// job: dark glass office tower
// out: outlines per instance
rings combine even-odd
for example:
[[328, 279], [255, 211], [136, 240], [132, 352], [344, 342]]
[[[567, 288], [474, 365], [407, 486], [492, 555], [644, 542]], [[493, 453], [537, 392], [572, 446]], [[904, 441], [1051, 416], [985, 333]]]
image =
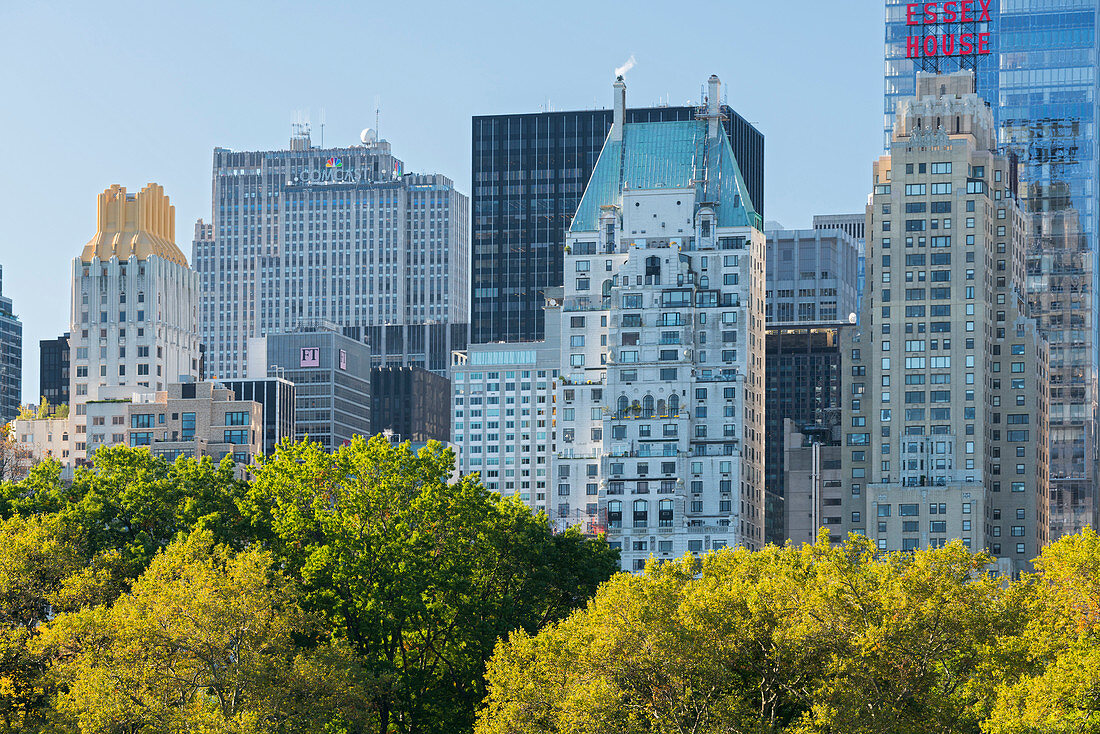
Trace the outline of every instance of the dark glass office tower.
[[[1097, 471], [1097, 442], [1098, 298], [1098, 201], [1100, 186], [1097, 151], [1098, 59], [1097, 44], [1098, 0], [991, 0], [988, 21], [977, 25], [989, 34], [989, 54], [976, 57], [977, 91], [992, 107], [1000, 150], [1016, 154], [1021, 208], [1031, 216], [1032, 235], [1026, 255], [1026, 285], [1031, 310], [1050, 343], [1050, 428], [1051, 540], [1100, 522]], [[895, 100], [913, 93], [917, 64], [908, 57], [905, 39], [915, 30], [907, 21], [907, 4], [904, 0], [886, 0], [886, 67], [884, 103], [886, 138], [889, 142]], [[981, 14], [980, 2], [972, 6]]]
[[[544, 289], [563, 285], [563, 246], [566, 232], [612, 124], [612, 109], [477, 116], [472, 120], [472, 219], [471, 342], [475, 343], [542, 340], [544, 332]], [[755, 210], [763, 218], [763, 135], [729, 107], [723, 105], [724, 125]], [[627, 109], [627, 123], [691, 120], [697, 112], [694, 106]]]
[[69, 332], [54, 339], [40, 340], [40, 398], [45, 398], [52, 406], [69, 405], [69, 371], [70, 365]]
[[450, 441], [450, 381], [446, 378], [418, 367], [386, 367], [374, 367], [371, 372], [371, 392], [372, 398], [371, 427], [372, 433], [392, 432], [398, 440], [421, 443], [433, 440], [444, 442]]

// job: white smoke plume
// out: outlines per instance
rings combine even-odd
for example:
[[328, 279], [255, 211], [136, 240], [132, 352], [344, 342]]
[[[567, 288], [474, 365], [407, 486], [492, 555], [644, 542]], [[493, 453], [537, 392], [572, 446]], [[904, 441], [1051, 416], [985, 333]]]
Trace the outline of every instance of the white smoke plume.
[[622, 76], [630, 70], [636, 65], [635, 55], [631, 54], [628, 60], [621, 66], [617, 67], [614, 71], [614, 75], [616, 78]]

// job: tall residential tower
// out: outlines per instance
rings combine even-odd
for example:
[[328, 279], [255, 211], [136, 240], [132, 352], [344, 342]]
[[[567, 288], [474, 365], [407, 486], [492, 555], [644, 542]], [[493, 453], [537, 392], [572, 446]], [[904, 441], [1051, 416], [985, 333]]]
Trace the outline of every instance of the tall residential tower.
[[842, 475], [848, 486], [841, 496], [847, 529], [868, 534], [883, 551], [942, 545], [954, 537], [973, 549], [989, 549], [1003, 572], [1024, 571], [1048, 540], [1048, 351], [1034, 320], [1028, 319], [1025, 286], [1029, 219], [1019, 206], [1013, 158], [996, 152], [995, 129], [989, 105], [975, 94], [973, 73], [964, 71], [946, 75], [918, 74], [916, 96], [899, 104], [890, 153], [874, 163], [874, 194], [867, 215], [867, 288], [859, 330], [841, 343], [851, 372], [850, 398], [844, 402], [841, 425], [845, 435]]
[[914, 4], [905, 0], [886, 0], [885, 86], [884, 103], [886, 139], [888, 145], [898, 101], [913, 94], [918, 70], [974, 69], [977, 94], [991, 105], [997, 149], [1013, 155], [1021, 208], [1030, 220], [1030, 237], [1025, 246], [1026, 290], [1032, 314], [1050, 343], [1050, 404], [1051, 529], [1054, 537], [1100, 523], [1100, 482], [1098, 478], [1097, 401], [1099, 302], [1097, 298], [1100, 244], [1100, 170], [1096, 126], [1100, 116], [1100, 76], [1098, 64], [1099, 0], [995, 0], [970, 3], [942, 2]]

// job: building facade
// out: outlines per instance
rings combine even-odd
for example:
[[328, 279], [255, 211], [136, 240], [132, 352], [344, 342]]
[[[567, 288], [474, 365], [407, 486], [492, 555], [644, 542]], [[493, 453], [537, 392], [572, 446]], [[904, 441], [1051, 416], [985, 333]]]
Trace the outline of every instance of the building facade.
[[371, 411], [371, 355], [369, 347], [360, 341], [348, 337], [333, 328], [325, 330], [307, 330], [274, 334], [250, 339], [248, 379], [271, 377], [284, 378], [295, 385], [295, 435], [297, 440], [307, 439], [331, 450], [348, 443], [357, 435], [368, 437], [372, 434]]
[[295, 425], [295, 385], [288, 380], [278, 377], [232, 380], [219, 380], [218, 383], [232, 392], [236, 400], [257, 402], [261, 407], [263, 434], [262, 451], [267, 456], [273, 455], [277, 446], [285, 439], [292, 441], [296, 440]]
[[338, 325], [347, 335], [370, 344], [380, 364], [419, 366], [443, 374], [449, 366], [451, 350], [464, 346], [468, 322], [468, 201], [444, 175], [407, 174], [386, 141], [374, 139], [373, 131], [364, 131], [362, 146], [313, 148], [307, 129], [299, 129], [288, 150], [245, 152], [216, 148], [213, 163], [213, 221], [197, 223], [192, 256], [202, 279], [201, 323], [209, 376], [222, 379], [243, 378], [248, 364], [248, 339], [325, 322]]
[[842, 426], [845, 432], [843, 516], [850, 529], [868, 534], [883, 551], [942, 545], [956, 537], [973, 549], [989, 549], [1003, 572], [1025, 570], [1049, 538], [1048, 351], [1035, 322], [1026, 316], [1026, 253], [1030, 221], [1019, 206], [1012, 158], [997, 153], [993, 117], [987, 104], [974, 93], [974, 78], [969, 71], [947, 75], [919, 74], [917, 96], [899, 105], [891, 151], [874, 164], [874, 196], [868, 208], [868, 285], [860, 329], [841, 342], [851, 369], [851, 398], [843, 404]]
[[249, 465], [263, 450], [263, 410], [258, 402], [247, 400], [236, 400], [232, 391], [212, 382], [170, 383], [165, 390], [135, 394], [133, 401], [126, 403], [125, 442], [132, 447], [147, 446], [152, 454], [171, 462], [180, 456], [195, 457], [209, 457], [218, 462], [228, 456], [237, 464]]
[[69, 405], [70, 369], [70, 358], [69, 339], [70, 335], [67, 331], [65, 334], [54, 339], [40, 340], [40, 397], [45, 399], [50, 404], [56, 406]]
[[[455, 353], [451, 372], [452, 394], [451, 440], [457, 455], [457, 469], [460, 474], [479, 473], [484, 486], [505, 496], [517, 495], [536, 511], [550, 512], [549, 487], [556, 448], [555, 397], [561, 354], [559, 337], [560, 321], [551, 319], [547, 324], [546, 339], [536, 342], [518, 342], [470, 345], [467, 350]], [[557, 528], [579, 523], [587, 530], [596, 531], [594, 514], [573, 518], [551, 517]]]
[[[612, 126], [612, 109], [475, 116], [472, 121], [472, 239], [471, 342], [532, 342], [544, 339], [543, 306], [547, 288], [562, 286], [565, 235]], [[723, 105], [722, 123], [745, 182], [748, 197], [759, 214], [763, 215], [763, 135], [733, 110]], [[690, 121], [696, 117], [697, 106], [666, 106], [629, 109], [625, 111], [627, 123]]]
[[843, 481], [841, 456], [843, 449], [835, 437], [835, 428], [805, 425], [801, 426], [789, 419], [784, 419], [781, 428], [781, 442], [783, 483], [788, 492], [781, 510], [785, 537], [782, 542], [790, 541], [794, 545], [814, 543], [821, 528], [829, 529], [832, 540], [844, 542], [845, 537], [839, 530], [844, 525], [842, 510]]
[[[161, 391], [169, 383], [194, 378], [199, 370], [198, 315], [199, 277], [174, 242], [174, 210], [159, 184], [149, 184], [136, 194], [127, 193], [126, 189], [115, 184], [99, 196], [97, 232], [73, 262], [70, 339], [70, 391], [73, 446], [70, 457], [79, 462], [89, 457], [87, 403], [99, 400], [103, 390]], [[117, 399], [113, 393], [104, 399]]]
[[843, 387], [845, 383], [840, 342], [840, 331], [856, 327], [846, 323], [772, 324], [767, 327], [765, 357], [765, 541], [781, 546], [788, 538], [795, 540], [794, 531], [785, 524], [792, 515], [786, 508], [789, 502], [803, 503], [808, 500], [798, 494], [803, 488], [788, 488], [786, 484], [788, 448], [786, 424], [791, 423], [800, 437], [802, 431], [813, 434], [813, 443], [827, 446], [839, 443], [841, 402], [844, 398]]
[[390, 432], [398, 440], [418, 444], [433, 440], [443, 442], [450, 442], [451, 396], [451, 387], [449, 379], [418, 367], [374, 367], [371, 372], [371, 394], [372, 398], [371, 429], [373, 433]]
[[14, 313], [12, 299], [4, 296], [2, 287], [3, 277], [2, 267], [0, 267], [0, 426], [5, 425], [19, 414], [22, 388], [22, 342], [23, 336], [22, 323]]
[[551, 517], [594, 519], [622, 551], [623, 569], [640, 570], [651, 553], [661, 559], [728, 546], [760, 547], [763, 543], [764, 323], [765, 240], [720, 118], [718, 77], [709, 78], [708, 106], [693, 121], [625, 123], [625, 83], [615, 82], [615, 121], [566, 237], [564, 297], [551, 300], [546, 316], [561, 319], [562, 358], [558, 395], [558, 439]]
[[848, 321], [849, 315], [858, 312], [858, 241], [842, 229], [778, 230], [767, 231], [767, 286], [765, 300], [765, 315], [768, 324]]
[[[858, 248], [857, 265], [857, 303], [862, 304], [865, 282], [866, 265], [865, 260], [865, 214], [861, 212], [856, 214], [815, 215], [812, 220], [813, 229], [827, 230], [832, 229], [839, 229], [856, 239]], [[858, 318], [860, 311], [857, 307], [856, 313]]]
[[[1051, 528], [1054, 538], [1100, 522], [1097, 430], [1098, 312], [1098, 253], [1100, 249], [1100, 180], [1096, 128], [1100, 101], [1097, 28], [1100, 11], [1098, 0], [999, 0], [973, 6], [977, 21], [964, 31], [986, 34], [985, 53], [934, 59], [942, 69], [975, 68], [978, 94], [991, 104], [999, 149], [1017, 155], [1020, 204], [1031, 221], [1031, 238], [1027, 244], [1027, 290], [1030, 309], [1050, 343]], [[886, 67], [884, 107], [888, 143], [897, 101], [913, 93], [916, 71], [930, 66], [929, 60], [908, 55], [907, 38], [962, 31], [958, 28], [910, 23], [903, 0], [886, 0]]]
[[12, 423], [13, 434], [33, 463], [53, 458], [66, 466], [69, 462], [71, 421], [67, 418], [17, 418]]

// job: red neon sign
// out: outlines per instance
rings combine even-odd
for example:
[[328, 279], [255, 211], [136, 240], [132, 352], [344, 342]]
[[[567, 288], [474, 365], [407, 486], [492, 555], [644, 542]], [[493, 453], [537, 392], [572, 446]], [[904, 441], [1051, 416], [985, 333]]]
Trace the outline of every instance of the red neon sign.
[[[914, 3], [906, 5], [906, 23], [910, 26], [922, 26], [950, 23], [970, 23], [990, 21], [989, 7], [991, 0], [952, 0], [947, 2]], [[989, 46], [990, 32], [974, 33], [948, 33], [908, 36], [906, 42], [906, 58], [914, 58], [925, 56], [986, 55], [991, 53]]]

